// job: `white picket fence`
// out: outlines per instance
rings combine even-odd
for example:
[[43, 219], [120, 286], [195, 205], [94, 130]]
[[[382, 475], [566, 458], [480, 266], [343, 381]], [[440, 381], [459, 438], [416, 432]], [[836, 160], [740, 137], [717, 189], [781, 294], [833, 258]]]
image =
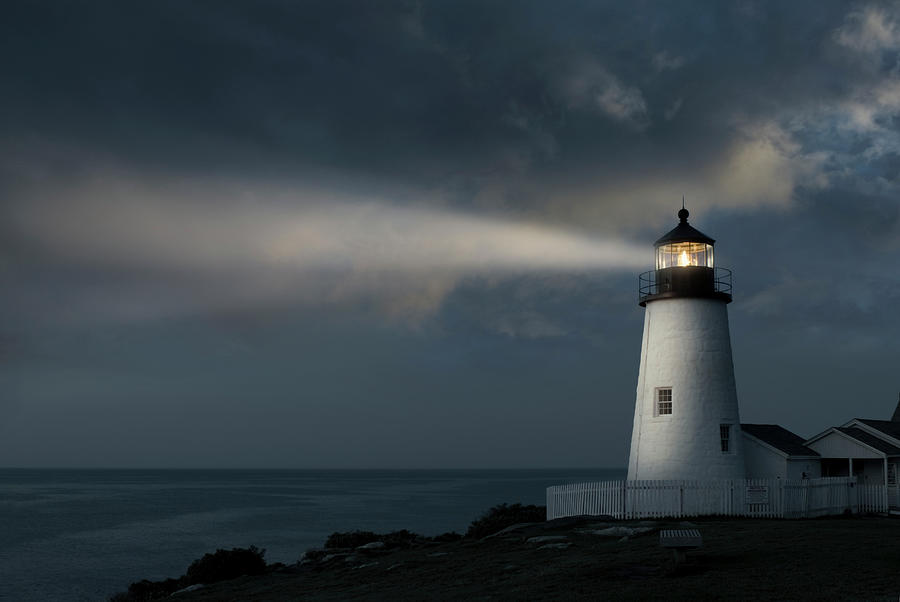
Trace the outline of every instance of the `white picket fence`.
[[798, 518], [840, 514], [846, 512], [887, 512], [887, 493], [883, 485], [858, 485], [855, 478], [838, 477], [792, 481], [780, 479], [756, 479], [713, 481], [652, 480], [634, 481], [611, 481], [562, 485], [547, 488], [547, 519], [584, 515], [605, 515], [619, 519], [682, 517], [710, 515], [779, 518]]
[[861, 513], [886, 512], [897, 504], [891, 504], [890, 490], [893, 488], [882, 485], [868, 485], [862, 484], [857, 486], [858, 511]]

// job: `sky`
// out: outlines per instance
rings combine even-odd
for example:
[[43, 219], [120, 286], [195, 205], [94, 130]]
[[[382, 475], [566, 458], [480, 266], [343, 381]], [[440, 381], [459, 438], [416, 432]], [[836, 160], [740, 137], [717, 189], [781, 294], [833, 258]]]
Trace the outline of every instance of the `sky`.
[[637, 302], [638, 274], [653, 267], [653, 242], [676, 224], [683, 194], [692, 225], [717, 240], [716, 263], [734, 272], [734, 301], [728, 308], [742, 422], [781, 424], [806, 438], [855, 417], [889, 419], [900, 387], [900, 6], [875, 2], [621, 2], [99, 1], [7, 2], [0, 28], [0, 340], [0, 467], [517, 468], [626, 466], [644, 315]]

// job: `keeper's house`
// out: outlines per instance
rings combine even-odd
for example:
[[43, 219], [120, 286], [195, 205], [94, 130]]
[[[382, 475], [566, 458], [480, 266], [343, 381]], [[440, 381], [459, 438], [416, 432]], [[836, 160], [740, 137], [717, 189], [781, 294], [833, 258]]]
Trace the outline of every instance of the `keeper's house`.
[[900, 508], [900, 487], [897, 482], [900, 471], [900, 401], [890, 420], [879, 420], [855, 418], [842, 425], [829, 428], [807, 440], [777, 425], [741, 424], [747, 478], [766, 478], [777, 477], [791, 480], [806, 478], [854, 476], [862, 484], [886, 486], [889, 507]]
[[806, 446], [803, 438], [778, 425], [766, 424], [741, 424], [745, 459], [745, 467], [747, 478], [779, 478], [793, 480], [821, 477], [820, 454]]

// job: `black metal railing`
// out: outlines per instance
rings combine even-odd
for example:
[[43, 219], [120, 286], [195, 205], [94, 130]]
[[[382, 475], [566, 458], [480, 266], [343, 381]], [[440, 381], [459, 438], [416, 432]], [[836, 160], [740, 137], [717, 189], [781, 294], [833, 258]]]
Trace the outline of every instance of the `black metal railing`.
[[644, 302], [647, 298], [659, 295], [683, 293], [687, 296], [710, 294], [717, 294], [732, 295], [732, 271], [725, 268], [677, 267], [655, 270], [650, 270], [639, 275], [639, 301]]

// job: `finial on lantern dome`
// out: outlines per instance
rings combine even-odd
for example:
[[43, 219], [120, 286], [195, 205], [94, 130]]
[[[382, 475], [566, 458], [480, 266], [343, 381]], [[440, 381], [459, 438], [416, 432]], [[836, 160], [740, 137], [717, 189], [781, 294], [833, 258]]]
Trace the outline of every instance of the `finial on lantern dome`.
[[685, 207], [684, 195], [683, 194], [682, 203], [682, 209], [678, 211], [678, 216], [681, 223], [687, 223], [687, 219], [689, 215], [689, 211]]

